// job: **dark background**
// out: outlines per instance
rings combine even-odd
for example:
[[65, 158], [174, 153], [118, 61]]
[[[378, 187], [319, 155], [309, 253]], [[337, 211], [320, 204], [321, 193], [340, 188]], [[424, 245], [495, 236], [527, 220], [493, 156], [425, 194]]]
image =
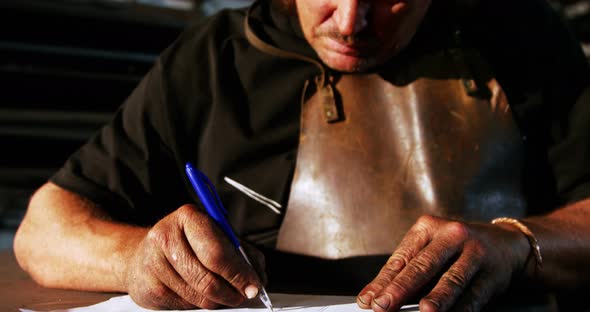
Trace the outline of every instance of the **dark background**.
[[163, 0], [0, 0], [0, 212], [0, 249], [11, 248], [14, 234], [23, 216], [31, 193], [46, 181], [51, 174], [62, 165], [66, 158], [104, 123], [110, 119], [112, 114], [125, 99], [152, 65], [160, 52], [174, 40], [188, 23], [195, 22], [223, 6], [248, 5], [248, 0], [209, 1], [173, 0], [175, 6], [166, 6]]
[[[11, 248], [13, 236], [24, 214], [29, 197], [65, 160], [69, 155], [103, 124], [107, 121], [151, 66], [159, 53], [173, 41], [186, 25], [225, 6], [248, 5], [249, 0], [204, 1], [176, 0], [180, 7], [193, 5], [193, 9], [186, 9], [158, 6], [158, 0], [0, 0], [0, 245], [0, 249]], [[554, 6], [567, 21], [590, 58], [590, 0], [554, 2]]]

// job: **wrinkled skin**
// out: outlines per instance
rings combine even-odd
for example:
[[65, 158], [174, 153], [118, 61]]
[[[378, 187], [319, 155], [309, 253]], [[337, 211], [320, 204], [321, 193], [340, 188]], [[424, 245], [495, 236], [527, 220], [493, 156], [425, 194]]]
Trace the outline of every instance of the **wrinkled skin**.
[[501, 293], [507, 288], [513, 275], [521, 272], [528, 266], [527, 261], [530, 248], [523, 234], [508, 226], [485, 224], [469, 224], [430, 216], [420, 217], [416, 224], [411, 228], [375, 279], [359, 293], [357, 300], [358, 306], [379, 312], [386, 311], [396, 311], [403, 305], [413, 303], [411, 298], [426, 291], [427, 295], [420, 300], [420, 311], [480, 311], [494, 295]]
[[[246, 291], [247, 287], [257, 290], [261, 283], [253, 269], [249, 266], [215, 223], [206, 213], [198, 209], [193, 205], [185, 205], [157, 223], [148, 233], [140, 244], [130, 261], [129, 269], [126, 280], [128, 292], [135, 302], [142, 306], [153, 309], [186, 309], [197, 308], [213, 309], [222, 306], [238, 306], [247, 298]], [[250, 258], [264, 279], [264, 257], [259, 251], [244, 245]]]

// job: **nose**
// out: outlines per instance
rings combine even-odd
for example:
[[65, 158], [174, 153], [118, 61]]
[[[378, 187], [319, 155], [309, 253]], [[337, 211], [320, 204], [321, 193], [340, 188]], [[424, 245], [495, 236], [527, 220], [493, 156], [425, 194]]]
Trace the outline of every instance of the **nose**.
[[335, 18], [338, 29], [341, 35], [346, 36], [354, 35], [359, 32], [367, 26], [367, 14], [370, 7], [370, 2], [363, 0], [339, 0], [338, 3], [335, 14]]

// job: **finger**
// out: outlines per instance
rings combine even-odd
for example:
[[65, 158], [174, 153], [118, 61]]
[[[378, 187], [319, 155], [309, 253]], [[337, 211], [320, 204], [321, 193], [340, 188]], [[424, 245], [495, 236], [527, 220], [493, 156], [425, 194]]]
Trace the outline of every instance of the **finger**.
[[258, 250], [258, 249], [247, 242], [243, 242], [242, 245], [252, 264], [262, 284], [266, 285], [267, 281], [266, 268], [266, 263], [265, 258], [263, 253]]
[[477, 243], [472, 243], [465, 247], [463, 253], [451, 267], [443, 274], [438, 282], [431, 292], [420, 301], [420, 310], [429, 312], [440, 311], [449, 311], [450, 309], [463, 294], [473, 278], [479, 272], [484, 255], [483, 250]]
[[493, 274], [485, 273], [486, 274], [477, 275], [472, 282], [470, 286], [460, 298], [456, 304], [452, 307], [451, 311], [463, 312], [464, 311], [473, 312], [482, 311], [492, 298], [493, 294], [492, 289], [496, 288]]
[[380, 271], [377, 276], [373, 281], [363, 288], [357, 297], [357, 303], [361, 308], [366, 309], [370, 308], [376, 294], [380, 293], [382, 289], [386, 287], [404, 267], [406, 265], [399, 261], [388, 261]]
[[162, 250], [167, 261], [163, 266], [164, 272], [159, 272], [160, 279], [170, 288], [175, 291], [183, 298], [201, 308], [209, 308], [202, 305], [204, 304], [210, 306], [209, 302], [229, 306], [238, 306], [244, 301], [244, 297], [239, 293], [230, 285], [220, 277], [206, 269], [199, 261], [190, 246], [183, 232], [179, 230], [167, 232], [173, 237], [168, 238], [167, 248]]
[[196, 307], [182, 298], [162, 283], [157, 282], [152, 285], [148, 291], [148, 295], [139, 298], [134, 295], [134, 293], [130, 293], [131, 298], [139, 305], [145, 308], [153, 310], [169, 310], [173, 309], [178, 310], [184, 310]]
[[463, 243], [469, 234], [465, 225], [457, 222], [449, 222], [435, 236], [432, 241], [409, 262], [405, 267], [381, 292], [376, 294], [371, 306], [374, 311], [391, 311], [399, 309], [400, 307], [414, 296], [440, 272], [448, 263], [451, 258], [456, 256], [462, 247]]
[[234, 287], [239, 293], [248, 298], [254, 298], [258, 293], [261, 283], [255, 271], [243, 258], [215, 222], [204, 213], [198, 210], [191, 205], [185, 205], [182, 216], [185, 220], [181, 223], [184, 227], [184, 231], [189, 244], [200, 262], [206, 268], [222, 278]]
[[417, 222], [406, 234], [390, 258], [380, 271], [373, 281], [363, 288], [357, 297], [357, 304], [362, 308], [367, 309], [371, 307], [375, 295], [381, 292], [405, 267], [432, 239], [431, 224], [438, 221], [438, 218], [426, 216], [420, 218]]

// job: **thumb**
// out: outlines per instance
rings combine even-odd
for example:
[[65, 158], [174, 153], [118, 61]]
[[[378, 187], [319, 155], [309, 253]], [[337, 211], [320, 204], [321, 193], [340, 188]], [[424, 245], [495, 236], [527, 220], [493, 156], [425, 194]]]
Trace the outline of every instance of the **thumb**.
[[213, 219], [212, 219], [204, 212], [198, 209], [193, 209], [192, 214], [189, 218], [185, 218], [183, 225], [185, 233], [190, 245], [200, 262], [210, 271], [221, 277], [235, 288], [240, 293], [246, 297], [251, 299], [257, 296], [259, 288], [262, 284], [257, 275], [253, 267], [247, 263], [241, 254]]
[[266, 262], [264, 254], [254, 246], [246, 241], [242, 241], [242, 246], [250, 261], [260, 280], [262, 285], [266, 285], [267, 283], [266, 266]]

